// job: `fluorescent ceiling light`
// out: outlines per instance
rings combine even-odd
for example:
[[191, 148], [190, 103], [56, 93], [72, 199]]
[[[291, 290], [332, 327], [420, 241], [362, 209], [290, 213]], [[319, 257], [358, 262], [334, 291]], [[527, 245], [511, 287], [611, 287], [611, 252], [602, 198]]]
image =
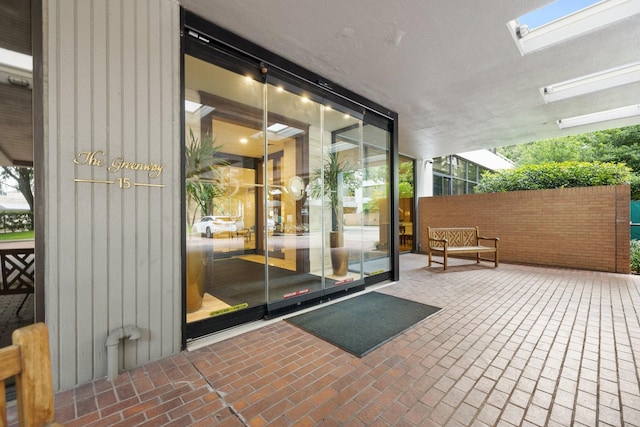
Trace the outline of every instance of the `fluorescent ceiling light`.
[[544, 87], [540, 89], [546, 103], [553, 102], [573, 97], [640, 81], [640, 62], [633, 63], [569, 80]]
[[33, 61], [31, 56], [6, 49], [0, 47], [0, 64], [19, 69], [26, 71], [32, 72], [33, 68]]
[[525, 25], [520, 25], [517, 19], [511, 21], [507, 24], [522, 54], [527, 54], [584, 34], [603, 27], [636, 14], [640, 13], [640, 0], [604, 0], [597, 3], [541, 26], [531, 30]]
[[557, 122], [558, 127], [562, 129], [596, 123], [613, 120], [627, 118], [636, 116], [640, 116], [640, 104], [625, 107], [603, 111], [559, 120]]

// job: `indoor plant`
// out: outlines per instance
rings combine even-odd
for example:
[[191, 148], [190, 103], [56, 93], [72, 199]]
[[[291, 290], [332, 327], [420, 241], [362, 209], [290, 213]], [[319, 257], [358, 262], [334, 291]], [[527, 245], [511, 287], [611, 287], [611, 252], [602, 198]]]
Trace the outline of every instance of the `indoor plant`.
[[[212, 212], [214, 200], [224, 192], [220, 184], [219, 173], [219, 168], [227, 164], [216, 156], [221, 147], [215, 145], [215, 137], [207, 134], [199, 140], [190, 127], [189, 132], [189, 138], [185, 146], [185, 162], [186, 196], [196, 203], [191, 220], [191, 226], [195, 221], [196, 216], [199, 210], [202, 215], [207, 215]], [[205, 291], [206, 270], [209, 254], [201, 245], [187, 245], [186, 269], [187, 275], [186, 298], [187, 312], [190, 313], [201, 309]]]
[[319, 199], [325, 196], [331, 208], [332, 215], [330, 237], [331, 258], [334, 275], [343, 276], [347, 274], [349, 249], [344, 247], [343, 226], [343, 195], [353, 193], [358, 186], [359, 181], [356, 172], [347, 160], [340, 160], [338, 152], [329, 151], [326, 156], [323, 168], [315, 170], [310, 191], [311, 197]]

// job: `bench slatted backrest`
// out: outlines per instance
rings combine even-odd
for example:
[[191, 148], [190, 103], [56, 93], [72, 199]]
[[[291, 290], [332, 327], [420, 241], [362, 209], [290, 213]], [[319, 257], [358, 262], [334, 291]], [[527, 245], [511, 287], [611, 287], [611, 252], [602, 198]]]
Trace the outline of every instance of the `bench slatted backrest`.
[[[477, 227], [466, 227], [444, 228], [433, 228], [429, 227], [429, 238], [440, 239], [448, 239], [448, 247], [453, 247], [478, 246], [478, 231]], [[430, 242], [431, 247], [444, 247], [444, 242]]]
[[44, 323], [38, 323], [15, 330], [12, 334], [12, 345], [0, 349], [0, 426], [7, 426], [6, 407], [5, 380], [11, 377], [15, 377], [16, 387], [18, 420], [21, 427], [37, 427], [51, 425], [61, 425], [54, 423], [54, 406], [50, 360], [48, 331]]

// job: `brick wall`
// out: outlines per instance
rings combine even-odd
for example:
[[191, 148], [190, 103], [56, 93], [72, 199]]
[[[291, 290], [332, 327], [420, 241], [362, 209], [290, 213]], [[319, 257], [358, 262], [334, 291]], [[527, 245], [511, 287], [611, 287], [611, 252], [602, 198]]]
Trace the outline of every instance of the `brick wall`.
[[421, 253], [426, 253], [428, 233], [427, 227], [479, 226], [480, 234], [489, 237], [496, 236], [500, 238], [500, 260], [506, 262], [555, 266], [609, 272], [629, 273], [630, 213], [630, 187], [626, 185], [523, 191], [500, 193], [431, 197], [424, 197], [419, 199], [419, 248]]

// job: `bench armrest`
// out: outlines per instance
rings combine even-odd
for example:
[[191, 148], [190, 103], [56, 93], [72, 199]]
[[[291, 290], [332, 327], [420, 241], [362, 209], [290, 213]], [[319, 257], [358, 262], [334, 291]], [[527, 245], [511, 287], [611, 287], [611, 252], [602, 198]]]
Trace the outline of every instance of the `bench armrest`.
[[497, 249], [498, 245], [499, 239], [498, 237], [489, 238], [491, 237], [478, 237], [477, 240], [489, 240], [494, 241], [494, 245]]

